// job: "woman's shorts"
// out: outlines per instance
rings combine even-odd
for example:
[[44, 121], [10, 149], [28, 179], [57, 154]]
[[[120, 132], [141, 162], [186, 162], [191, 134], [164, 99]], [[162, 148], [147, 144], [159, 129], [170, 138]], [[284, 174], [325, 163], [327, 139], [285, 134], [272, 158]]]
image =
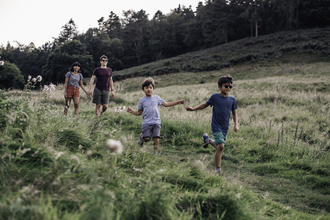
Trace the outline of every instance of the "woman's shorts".
[[226, 135], [225, 135], [221, 132], [214, 132], [216, 133], [212, 133], [213, 137], [215, 141], [216, 146], [217, 145], [221, 143], [225, 143], [226, 141]]
[[142, 127], [142, 130], [143, 138], [150, 138], [150, 134], [152, 131], [153, 137], [154, 138], [160, 138], [160, 133], [161, 125], [159, 124], [155, 124], [151, 125], [146, 125]]
[[95, 87], [93, 94], [93, 98], [92, 103], [99, 104], [108, 104], [109, 100], [109, 91], [103, 90], [101, 90]]
[[80, 97], [80, 93], [79, 88], [75, 87], [68, 86], [67, 89], [67, 97], [69, 98]]

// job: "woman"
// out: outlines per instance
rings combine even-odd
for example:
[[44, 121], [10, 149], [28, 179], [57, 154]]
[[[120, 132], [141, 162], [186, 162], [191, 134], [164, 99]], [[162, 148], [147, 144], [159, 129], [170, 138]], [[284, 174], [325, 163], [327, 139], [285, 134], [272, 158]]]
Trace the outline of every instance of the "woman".
[[64, 91], [65, 101], [65, 105], [64, 114], [66, 115], [70, 106], [70, 103], [73, 98], [74, 103], [75, 113], [76, 116], [79, 116], [79, 103], [80, 95], [79, 88], [79, 84], [85, 92], [87, 95], [87, 93], [82, 81], [83, 77], [80, 70], [80, 63], [76, 62], [74, 63], [73, 63], [69, 70], [69, 71], [65, 76], [65, 84]]

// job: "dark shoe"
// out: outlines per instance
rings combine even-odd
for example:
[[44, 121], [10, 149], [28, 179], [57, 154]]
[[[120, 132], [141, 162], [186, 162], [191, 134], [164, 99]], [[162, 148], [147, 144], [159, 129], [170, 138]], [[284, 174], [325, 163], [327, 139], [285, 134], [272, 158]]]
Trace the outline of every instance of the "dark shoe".
[[206, 132], [203, 136], [203, 147], [206, 148], [207, 148], [210, 141], [210, 139], [207, 133]]
[[141, 147], [143, 147], [144, 140], [143, 139], [143, 135], [141, 132], [140, 136], [140, 140], [139, 138], [138, 143], [140, 146]]

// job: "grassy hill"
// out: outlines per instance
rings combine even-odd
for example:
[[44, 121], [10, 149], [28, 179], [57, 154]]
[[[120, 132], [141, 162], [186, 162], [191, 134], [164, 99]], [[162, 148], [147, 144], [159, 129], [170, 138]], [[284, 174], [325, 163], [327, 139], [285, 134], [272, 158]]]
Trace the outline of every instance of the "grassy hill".
[[[73, 116], [73, 106], [70, 107], [68, 117], [63, 115], [64, 104], [63, 85], [58, 85], [56, 92], [8, 91], [0, 93], [0, 119], [1, 123], [0, 152], [0, 219], [181, 219], [330, 219], [330, 141], [330, 77], [329, 60], [326, 55], [308, 54], [285, 54], [275, 59], [253, 60], [218, 70], [195, 72], [183, 72], [152, 76], [156, 82], [155, 93], [167, 101], [185, 99], [186, 104], [167, 108], [160, 107], [162, 124], [159, 155], [152, 155], [153, 142], [149, 142], [141, 148], [137, 145], [142, 119], [124, 111], [117, 113], [115, 109], [122, 106], [137, 109], [138, 100], [144, 95], [140, 87], [143, 77], [128, 78], [115, 82], [116, 97], [112, 99], [107, 112], [98, 120], [94, 115], [94, 106], [84, 93], [81, 97], [79, 118]], [[203, 133], [210, 133], [211, 108], [195, 112], [186, 112], [185, 106], [195, 106], [207, 100], [211, 94], [218, 92], [216, 80], [225, 73], [234, 76], [234, 87], [231, 93], [238, 101], [239, 132], [235, 134], [231, 123], [222, 161], [223, 177], [214, 174], [214, 149], [201, 147]], [[113, 154], [105, 147], [107, 139], [123, 140], [125, 148], [121, 154]]]
[[287, 54], [311, 54], [318, 55], [319, 61], [329, 59], [330, 51], [330, 44], [329, 40], [330, 32], [330, 27], [325, 28], [281, 32], [269, 35], [261, 36], [257, 38], [247, 38], [204, 50], [188, 53], [172, 58], [166, 59], [151, 63], [119, 71], [114, 72], [114, 80], [121, 80], [126, 78], [130, 78], [138, 76], [151, 76], [182, 72], [201, 72], [206, 71], [219, 70], [252, 61], [259, 60], [264, 61], [280, 57]]

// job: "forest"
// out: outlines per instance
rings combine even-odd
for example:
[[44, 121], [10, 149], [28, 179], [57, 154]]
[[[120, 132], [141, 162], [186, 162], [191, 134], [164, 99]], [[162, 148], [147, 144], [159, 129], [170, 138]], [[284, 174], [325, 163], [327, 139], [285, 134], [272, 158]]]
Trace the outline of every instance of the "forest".
[[40, 47], [36, 47], [32, 41], [28, 46], [16, 41], [17, 46], [9, 44], [0, 46], [0, 60], [5, 63], [0, 66], [0, 89], [22, 89], [29, 75], [36, 76], [41, 74], [44, 83], [52, 83], [56, 84], [64, 82], [64, 75], [72, 63], [77, 61], [81, 63], [84, 77], [90, 77], [94, 68], [99, 65], [99, 57], [104, 54], [108, 56], [109, 60], [108, 66], [117, 71], [168, 58], [221, 45], [244, 38], [257, 38], [261, 36], [283, 31], [322, 28], [330, 25], [330, 0], [207, 0], [199, 3], [196, 9], [179, 5], [168, 14], [158, 11], [150, 18], [142, 8], [140, 11], [126, 10], [121, 17], [111, 11], [108, 18], [102, 17], [98, 20], [98, 27], [90, 28], [84, 33], [79, 33], [73, 18], [63, 25], [60, 34], [51, 42], [46, 42]]

